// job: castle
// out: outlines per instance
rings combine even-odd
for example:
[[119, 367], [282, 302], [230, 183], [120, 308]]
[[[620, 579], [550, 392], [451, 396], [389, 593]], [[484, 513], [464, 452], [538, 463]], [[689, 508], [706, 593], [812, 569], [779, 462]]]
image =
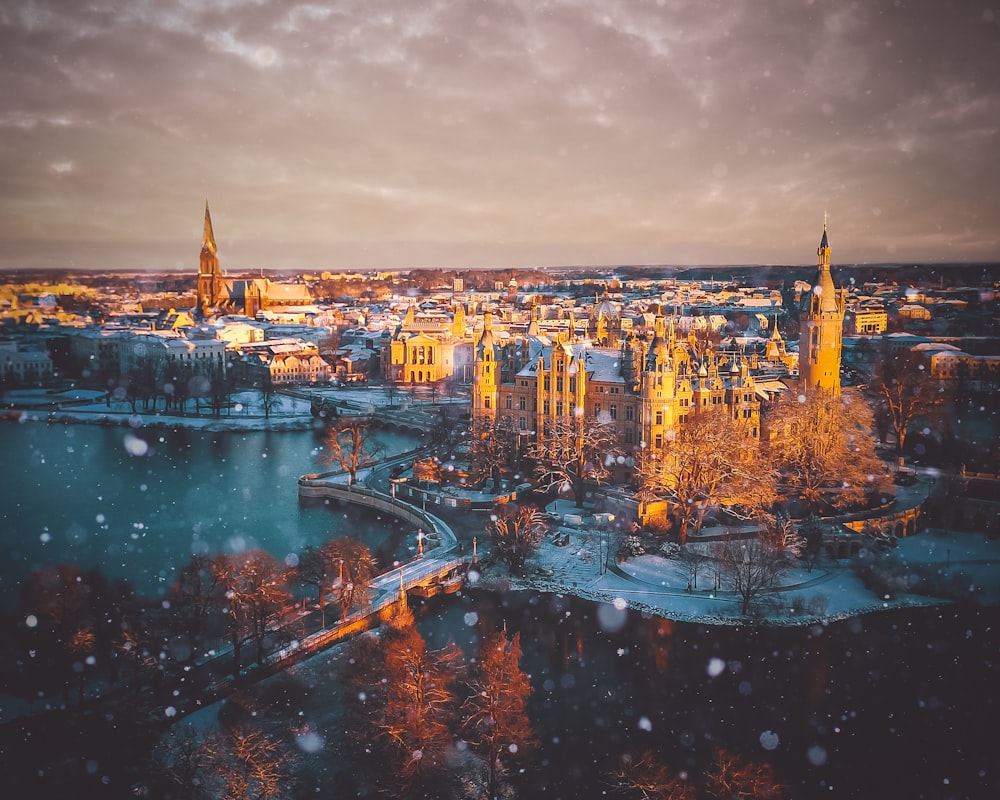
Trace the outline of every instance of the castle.
[[[723, 411], [743, 422], [753, 439], [760, 437], [760, 411], [765, 392], [759, 390], [753, 371], [755, 360], [737, 353], [717, 351], [709, 339], [678, 335], [673, 321], [660, 314], [654, 318], [652, 336], [622, 335], [612, 309], [596, 307], [594, 336], [577, 338], [574, 325], [551, 338], [540, 334], [534, 322], [524, 336], [514, 337], [502, 344], [494, 333], [491, 314], [486, 312], [483, 331], [475, 346], [471, 412], [474, 424], [487, 425], [507, 417], [518, 435], [528, 444], [542, 444], [546, 431], [558, 427], [558, 421], [596, 419], [611, 425], [622, 449], [636, 456], [641, 450], [660, 451], [690, 415], [700, 409]], [[839, 393], [841, 340], [845, 304], [843, 292], [835, 290], [830, 273], [830, 249], [824, 221], [816, 280], [804, 299], [801, 317], [804, 350], [800, 353], [801, 387], [818, 387]], [[767, 355], [776, 359], [784, 357], [784, 345], [775, 329], [767, 346]]]

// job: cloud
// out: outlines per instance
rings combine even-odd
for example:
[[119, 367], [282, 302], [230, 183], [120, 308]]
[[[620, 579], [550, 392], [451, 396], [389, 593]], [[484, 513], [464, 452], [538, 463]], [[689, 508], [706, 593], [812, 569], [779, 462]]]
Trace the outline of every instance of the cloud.
[[[39, 0], [5, 12], [0, 36], [11, 87], [0, 99], [0, 237], [16, 237], [42, 205], [52, 237], [123, 235], [148, 241], [198, 236], [198, 206], [207, 194], [239, 243], [310, 242], [331, 248], [360, 239], [399, 255], [395, 242], [470, 243], [503, 254], [497, 242], [536, 244], [538, 254], [635, 252], [690, 255], [697, 242], [748, 261], [780, 253], [789, 261], [811, 261], [817, 222], [828, 208], [837, 222], [841, 254], [883, 254], [887, 240], [920, 258], [996, 253], [997, 130], [1000, 125], [997, 22], [959, 3], [826, 3], [783, 0], [768, 3], [545, 0], [522, 2], [339, 0], [330, 4], [137, 0], [119, 8]], [[72, 163], [73, 181], [60, 180], [52, 165]], [[904, 236], [932, 228], [941, 236]]]

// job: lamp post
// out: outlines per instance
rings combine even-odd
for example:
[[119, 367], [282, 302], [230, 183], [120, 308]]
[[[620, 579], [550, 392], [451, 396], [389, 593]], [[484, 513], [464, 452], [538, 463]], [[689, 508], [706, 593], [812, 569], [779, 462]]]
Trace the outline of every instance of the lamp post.
[[610, 527], [615, 519], [614, 514], [601, 514], [598, 528], [599, 536], [599, 574], [604, 575], [607, 570], [608, 563], [610, 559], [611, 542]]

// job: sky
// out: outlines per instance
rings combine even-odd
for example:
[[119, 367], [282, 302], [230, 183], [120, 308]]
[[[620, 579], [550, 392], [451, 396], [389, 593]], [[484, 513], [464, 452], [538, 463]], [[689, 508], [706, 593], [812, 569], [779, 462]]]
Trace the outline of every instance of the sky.
[[197, 270], [205, 200], [209, 199], [223, 269], [326, 269], [654, 264], [812, 264], [826, 213], [834, 263], [997, 261], [1000, 253], [1000, 8], [975, 0], [342, 0], [308, 3], [255, 0], [0, 0], [0, 268], [42, 267]]

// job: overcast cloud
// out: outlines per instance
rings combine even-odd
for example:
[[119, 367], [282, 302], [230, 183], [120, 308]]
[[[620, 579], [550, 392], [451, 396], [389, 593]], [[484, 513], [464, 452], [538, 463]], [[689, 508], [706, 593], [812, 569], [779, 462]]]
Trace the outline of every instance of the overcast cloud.
[[753, 0], [488, 0], [338, 0], [328, 3], [177, 0], [0, 2], [0, 266], [195, 267], [200, 241], [202, 205], [209, 198], [224, 267], [510, 266], [599, 263], [811, 263], [826, 211], [835, 261], [996, 260], [1000, 254], [1000, 8], [948, 0]]

